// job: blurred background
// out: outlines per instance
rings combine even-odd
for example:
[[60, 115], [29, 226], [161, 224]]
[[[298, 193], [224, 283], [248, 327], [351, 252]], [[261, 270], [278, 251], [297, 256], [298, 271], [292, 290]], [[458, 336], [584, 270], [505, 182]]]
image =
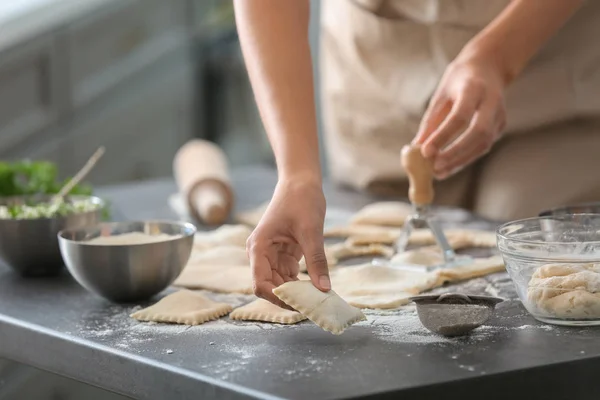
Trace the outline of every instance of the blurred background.
[[[101, 144], [106, 147], [106, 154], [87, 179], [95, 186], [125, 183], [172, 176], [172, 163], [175, 152], [190, 138], [202, 138], [214, 141], [224, 149], [232, 168], [258, 163], [273, 164], [273, 158], [261, 124], [246, 73], [237, 37], [231, 0], [0, 0], [0, 160], [7, 161], [26, 159], [51, 161], [56, 164], [62, 177], [73, 175]], [[0, 400], [33, 399], [122, 399], [122, 397], [0, 358]], [[310, 37], [318, 66], [318, 1], [313, 0]]]
[[[272, 154], [262, 128], [244, 65], [236, 32], [232, 0], [2, 0], [0, 4], [0, 158], [7, 160], [26, 158], [51, 160], [57, 164], [62, 175], [69, 176], [79, 169], [101, 144], [107, 148], [106, 158], [94, 169], [89, 179], [95, 186], [171, 176], [173, 156], [178, 148], [190, 138], [198, 137], [215, 141], [225, 150], [233, 167], [256, 163], [273, 163]], [[311, 29], [316, 57], [318, 29]], [[319, 7], [314, 6], [313, 27], [317, 27]]]

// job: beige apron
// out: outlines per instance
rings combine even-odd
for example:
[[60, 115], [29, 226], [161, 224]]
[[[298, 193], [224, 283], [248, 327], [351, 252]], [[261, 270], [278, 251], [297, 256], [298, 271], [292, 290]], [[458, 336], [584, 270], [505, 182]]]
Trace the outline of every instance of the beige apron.
[[[399, 162], [399, 153], [402, 146], [410, 142], [416, 133], [421, 117], [432, 94], [445, 69], [467, 42], [499, 14], [511, 0], [322, 0], [321, 58], [322, 96], [325, 134], [330, 172], [334, 180], [363, 190], [377, 181], [403, 181], [405, 177]], [[600, 114], [600, 46], [596, 43], [600, 35], [600, 0], [586, 3], [558, 34], [538, 54], [522, 74], [511, 86], [507, 94], [508, 124], [506, 133], [513, 135], [576, 117]]]

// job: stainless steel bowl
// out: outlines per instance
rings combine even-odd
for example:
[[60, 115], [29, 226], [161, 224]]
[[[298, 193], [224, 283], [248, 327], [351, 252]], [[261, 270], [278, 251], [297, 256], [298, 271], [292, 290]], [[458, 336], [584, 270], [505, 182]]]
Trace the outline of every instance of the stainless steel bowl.
[[[65, 201], [86, 199], [99, 205], [98, 210], [53, 218], [23, 219], [0, 219], [0, 260], [14, 270], [24, 276], [52, 276], [57, 274], [62, 270], [64, 263], [60, 253], [57, 236], [58, 232], [64, 229], [93, 226], [101, 221], [104, 203], [100, 198], [91, 196], [69, 196]], [[0, 206], [10, 206], [51, 201], [51, 196], [19, 196], [0, 198]]]
[[[122, 222], [104, 223], [91, 228], [63, 230], [58, 236], [61, 253], [69, 271], [79, 284], [88, 290], [111, 301], [118, 302], [133, 302], [147, 299], [159, 293], [171, 284], [181, 272], [190, 257], [196, 228], [192, 224], [181, 222], [159, 221]], [[159, 234], [178, 235], [172, 239], [153, 243], [117, 245], [101, 245], [85, 243], [91, 239], [101, 236], [112, 236], [132, 232], [142, 232], [150, 234]]]

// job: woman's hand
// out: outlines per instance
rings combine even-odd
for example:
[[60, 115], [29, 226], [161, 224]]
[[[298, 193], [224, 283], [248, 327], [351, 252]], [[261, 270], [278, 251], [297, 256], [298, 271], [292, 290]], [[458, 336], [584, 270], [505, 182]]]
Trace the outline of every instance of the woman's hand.
[[413, 143], [422, 145], [423, 156], [433, 160], [435, 176], [439, 179], [443, 179], [457, 172], [488, 152], [492, 146], [500, 137], [506, 122], [506, 115], [504, 103], [505, 77], [492, 60], [485, 57], [463, 56], [459, 55], [455, 61], [448, 66], [422, 120], [420, 129]]
[[329, 291], [330, 283], [327, 262], [324, 250], [323, 228], [326, 205], [320, 182], [296, 178], [291, 180], [280, 181], [275, 190], [274, 195], [263, 217], [247, 242], [247, 250], [251, 263], [253, 275], [253, 288], [256, 295], [285, 308], [289, 308], [272, 293], [272, 289], [288, 281], [298, 280], [299, 260], [304, 255], [312, 283], [320, 290]]

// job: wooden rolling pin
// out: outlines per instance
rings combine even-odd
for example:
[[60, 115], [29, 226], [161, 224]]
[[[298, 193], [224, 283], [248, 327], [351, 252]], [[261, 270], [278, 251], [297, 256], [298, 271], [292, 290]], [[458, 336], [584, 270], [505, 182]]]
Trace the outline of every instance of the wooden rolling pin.
[[401, 163], [408, 176], [409, 182], [409, 199], [411, 203], [417, 206], [423, 206], [430, 205], [433, 201], [434, 197], [433, 176], [433, 166], [431, 161], [423, 157], [420, 145], [405, 145], [401, 152]]
[[174, 174], [179, 189], [185, 198], [192, 216], [208, 225], [221, 225], [227, 220], [233, 206], [233, 192], [229, 175], [227, 160], [221, 149], [214, 143], [198, 139], [194, 139], [185, 144], [177, 153], [174, 160]]

